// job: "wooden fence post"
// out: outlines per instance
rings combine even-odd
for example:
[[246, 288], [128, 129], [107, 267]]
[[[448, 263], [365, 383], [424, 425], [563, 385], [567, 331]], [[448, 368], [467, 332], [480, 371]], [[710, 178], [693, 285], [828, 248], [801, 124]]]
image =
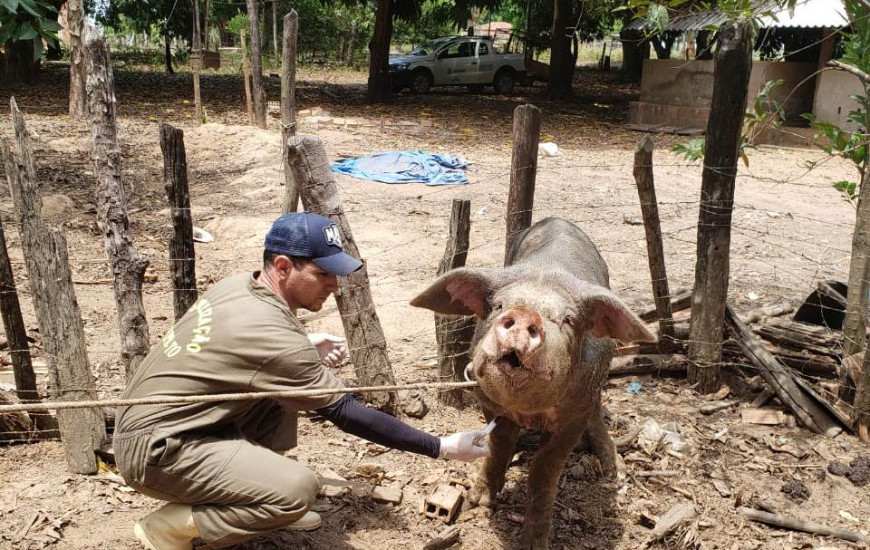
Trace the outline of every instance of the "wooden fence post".
[[148, 261], [140, 256], [133, 242], [122, 181], [122, 154], [117, 141], [116, 103], [113, 76], [107, 47], [90, 25], [85, 25], [85, 54], [87, 70], [86, 84], [93, 139], [92, 155], [97, 186], [96, 192], [97, 216], [103, 227], [106, 252], [111, 263], [123, 361], [127, 376], [130, 377], [148, 352], [150, 347], [147, 321], [142, 298], [142, 288]]
[[256, 123], [254, 115], [254, 111], [252, 102], [251, 79], [251, 75], [250, 62], [248, 57], [246, 39], [246, 33], [243, 27], [240, 31], [240, 36], [242, 59], [242, 65], [246, 103], [249, 124], [253, 125]]
[[[22, 316], [11, 264], [7, 249], [4, 226], [0, 220], [0, 310], [11, 359], [17, 397], [21, 403], [39, 402], [40, 398], [37, 387], [36, 377], [33, 369], [25, 324]], [[57, 423], [49, 413], [29, 413], [39, 437], [46, 437], [50, 431], [56, 437]]]
[[[359, 384], [365, 386], [394, 385], [394, 377], [387, 351], [386, 342], [371, 295], [365, 260], [363, 260], [363, 268], [339, 280], [339, 290], [335, 295]], [[341, 232], [344, 251], [353, 256], [362, 259], [347, 221], [323, 145], [318, 138], [303, 136], [289, 137], [286, 150], [287, 162], [298, 184], [303, 206], [308, 211], [316, 212], [333, 220]], [[395, 392], [375, 392], [366, 395], [366, 400], [384, 411], [395, 412], [397, 405]]]
[[[2, 150], [7, 176], [20, 225], [22, 247], [28, 272], [31, 293], [39, 325], [48, 369], [48, 386], [54, 398], [64, 401], [92, 400], [96, 398], [95, 384], [88, 363], [83, 325], [75, 295], [68, 260], [65, 236], [61, 228], [49, 228], [42, 215], [42, 201], [38, 188], [35, 168], [23, 117], [13, 97], [10, 101], [15, 134], [17, 155], [13, 155], [7, 142], [2, 141]], [[105, 437], [105, 423], [100, 409], [59, 410], [57, 416], [69, 470], [75, 473], [91, 474], [97, 471], [95, 451]]]
[[533, 207], [541, 117], [541, 110], [534, 105], [526, 104], [515, 108], [513, 116], [513, 146], [509, 193], [506, 216], [506, 233], [505, 254], [506, 258], [516, 235], [531, 225]]
[[[463, 374], [470, 357], [470, 346], [476, 322], [474, 316], [464, 316], [435, 314], [436, 338], [439, 361], [439, 376], [441, 381], [464, 381]], [[445, 251], [437, 272], [439, 276], [454, 268], [463, 267], [466, 262], [469, 245], [470, 219], [471, 200], [453, 199], [448, 240]], [[459, 389], [440, 392], [439, 399], [445, 404], [457, 407], [463, 406], [463, 391]]]
[[286, 190], [285, 188], [284, 212], [296, 212], [298, 205], [298, 187], [293, 177], [292, 171], [286, 163], [287, 156], [285, 150], [288, 137], [296, 135], [296, 119], [295, 106], [297, 34], [298, 30], [298, 13], [292, 9], [283, 19], [283, 51], [281, 79], [282, 151], [283, 165]]
[[641, 139], [635, 152], [634, 172], [644, 223], [652, 285], [659, 326], [660, 344], [669, 347], [674, 346], [674, 323], [662, 239], [661, 228], [654, 182], [653, 165], [654, 141], [648, 133]]
[[164, 188], [169, 202], [173, 229], [169, 244], [169, 259], [172, 276], [175, 320], [178, 320], [198, 298], [195, 270], [195, 248], [193, 238], [193, 226], [190, 205], [186, 156], [183, 131], [163, 122], [160, 126], [160, 143], [164, 161]]
[[199, 12], [199, 0], [193, 0], [193, 28], [191, 50], [190, 62], [193, 78], [194, 92], [195, 114], [196, 124], [201, 125], [203, 121], [203, 108], [201, 98], [200, 80], [202, 65], [202, 53]]
[[706, 143], [697, 238], [697, 255], [690, 332], [688, 377], [700, 393], [714, 393], [720, 386], [719, 364], [723, 339], [725, 311], [730, 272], [729, 265], [731, 222], [739, 146], [743, 123], [752, 58], [752, 30], [747, 21], [725, 26], [720, 32], [720, 42], [715, 61], [712, 104], [706, 130]]
[[262, 61], [259, 26], [258, 0], [246, 0], [247, 3], [248, 13], [251, 23], [251, 51], [252, 89], [255, 119], [257, 125], [262, 128], [267, 128], [266, 115], [266, 98], [263, 86]]
[[85, 72], [84, 53], [82, 41], [82, 34], [84, 23], [84, 13], [83, 0], [70, 0], [68, 4], [67, 16], [68, 26], [67, 30], [69, 39], [68, 46], [70, 57], [70, 72], [69, 111], [70, 118], [77, 119], [84, 119], [87, 114], [87, 101], [85, 85]]

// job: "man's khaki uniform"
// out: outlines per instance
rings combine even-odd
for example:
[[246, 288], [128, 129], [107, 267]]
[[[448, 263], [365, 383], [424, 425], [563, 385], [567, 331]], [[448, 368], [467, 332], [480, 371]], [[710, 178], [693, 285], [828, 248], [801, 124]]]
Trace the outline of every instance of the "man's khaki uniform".
[[[193, 517], [204, 543], [219, 549], [292, 523], [302, 516], [314, 500], [319, 484], [313, 472], [276, 452], [295, 446], [296, 411], [326, 407], [340, 399], [340, 394], [273, 401], [265, 399], [225, 402], [119, 407], [114, 445], [119, 469], [129, 485], [147, 495], [167, 501], [193, 505]], [[339, 388], [343, 384], [320, 363], [319, 356], [286, 303], [248, 273], [229, 277], [207, 291], [147, 355], [128, 384], [123, 398], [200, 395], [237, 392]]]

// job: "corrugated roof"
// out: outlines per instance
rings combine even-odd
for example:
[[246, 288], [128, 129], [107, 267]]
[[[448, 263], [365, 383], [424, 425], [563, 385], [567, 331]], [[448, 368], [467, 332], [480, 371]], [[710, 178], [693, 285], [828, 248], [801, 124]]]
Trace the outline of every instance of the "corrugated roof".
[[[839, 0], [799, 0], [796, 4], [793, 17], [789, 13], [788, 9], [776, 8], [776, 3], [768, 0], [759, 3], [759, 9], [772, 12], [774, 16], [765, 16], [760, 18], [761, 28], [837, 28], [845, 26], [848, 22], [843, 5]], [[665, 28], [666, 31], [677, 31], [681, 32], [702, 30], [708, 27], [721, 25], [727, 21], [727, 16], [719, 10], [714, 10], [699, 12], [683, 16], [674, 17]], [[637, 30], [649, 28], [644, 19], [636, 19], [625, 28]]]

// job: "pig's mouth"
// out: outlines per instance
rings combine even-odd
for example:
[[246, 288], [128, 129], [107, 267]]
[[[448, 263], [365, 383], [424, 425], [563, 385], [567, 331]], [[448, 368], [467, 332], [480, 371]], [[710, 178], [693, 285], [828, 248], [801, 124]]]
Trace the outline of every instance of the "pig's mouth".
[[505, 364], [512, 369], [519, 369], [523, 367], [523, 363], [516, 351], [510, 351], [502, 356], [500, 360], [501, 363]]

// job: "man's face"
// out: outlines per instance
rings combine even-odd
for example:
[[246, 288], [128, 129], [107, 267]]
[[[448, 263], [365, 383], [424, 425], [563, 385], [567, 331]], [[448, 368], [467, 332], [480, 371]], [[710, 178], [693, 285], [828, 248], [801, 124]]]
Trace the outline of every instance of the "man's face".
[[338, 289], [338, 281], [336, 276], [324, 270], [313, 262], [307, 262], [299, 267], [288, 259], [286, 269], [282, 270], [282, 275], [280, 283], [281, 295], [292, 309], [303, 308], [313, 312], [319, 311], [326, 299]]

